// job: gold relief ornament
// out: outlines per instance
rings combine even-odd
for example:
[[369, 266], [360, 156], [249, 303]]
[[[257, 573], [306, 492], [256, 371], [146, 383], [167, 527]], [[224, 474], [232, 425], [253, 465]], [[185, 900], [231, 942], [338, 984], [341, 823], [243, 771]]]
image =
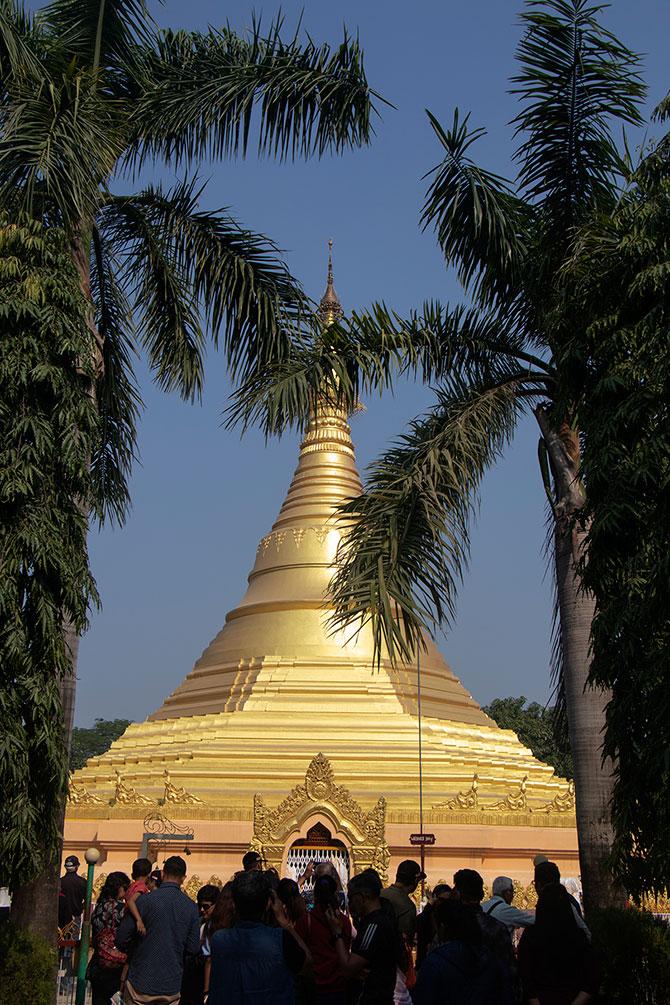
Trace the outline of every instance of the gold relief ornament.
[[665, 894], [659, 893], [658, 895], [648, 894], [643, 897], [640, 906], [644, 909], [653, 913], [660, 914], [670, 914], [670, 896], [667, 891]]
[[97, 901], [98, 898], [107, 878], [107, 874], [103, 872], [96, 874], [94, 879], [93, 888], [93, 900]]
[[182, 888], [185, 893], [193, 900], [196, 900], [198, 891], [202, 885], [200, 878], [194, 874]]
[[479, 781], [478, 774], [475, 772], [470, 788], [463, 792], [459, 792], [454, 798], [438, 804], [433, 808], [456, 810], [462, 809], [467, 810], [476, 809], [478, 802], [478, 789]]
[[153, 801], [149, 798], [139, 793], [132, 787], [125, 784], [119, 771], [115, 769], [115, 783], [114, 802], [125, 805], [140, 804], [151, 804]]
[[504, 799], [482, 807], [485, 810], [516, 812], [527, 810], [527, 799], [526, 792], [528, 775], [524, 775], [517, 792], [512, 792]]
[[70, 773], [68, 787], [68, 802], [74, 805], [92, 805], [97, 804], [102, 805], [104, 801], [98, 796], [90, 792], [81, 784], [74, 781], [73, 775]]
[[[295, 786], [284, 800], [273, 810], [267, 806], [262, 795], [258, 793], [254, 796], [254, 830], [250, 849], [258, 851], [270, 864], [282, 859], [284, 844], [296, 828], [310, 813], [322, 806], [335, 813], [339, 828], [349, 839], [354, 863], [365, 860], [368, 866], [380, 844], [385, 843], [386, 800], [381, 796], [371, 811], [365, 812], [346, 787], [336, 784], [331, 762], [320, 752], [312, 760], [307, 768], [304, 784]], [[379, 853], [381, 864], [384, 860], [383, 848]]]
[[196, 796], [186, 791], [185, 788], [177, 786], [171, 783], [171, 779], [169, 771], [166, 768], [163, 773], [164, 781], [164, 792], [163, 799], [165, 803], [194, 804], [200, 804], [204, 801]]
[[535, 909], [537, 902], [537, 893], [533, 881], [526, 886], [521, 881], [513, 880], [514, 888], [514, 894], [512, 906], [525, 910], [531, 910]]
[[550, 802], [532, 811], [538, 813], [565, 813], [574, 811], [575, 807], [575, 794], [574, 783], [571, 779], [566, 790], [557, 794]]
[[334, 788], [334, 778], [331, 764], [323, 754], [319, 753], [312, 761], [309, 766], [305, 778], [305, 789], [308, 797], [314, 801], [328, 800]]
[[371, 861], [371, 867], [377, 871], [383, 883], [385, 887], [388, 880], [388, 869], [390, 862], [390, 852], [389, 847], [386, 841], [382, 840], [376, 845]]
[[367, 840], [372, 844], [384, 843], [385, 833], [386, 799], [382, 795], [373, 809], [366, 817], [364, 823], [364, 829]]

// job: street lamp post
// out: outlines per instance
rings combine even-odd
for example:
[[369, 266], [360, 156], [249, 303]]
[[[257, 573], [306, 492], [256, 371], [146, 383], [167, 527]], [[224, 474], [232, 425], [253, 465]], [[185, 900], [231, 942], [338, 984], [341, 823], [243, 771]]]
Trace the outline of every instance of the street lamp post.
[[85, 1005], [86, 987], [86, 973], [90, 940], [90, 926], [91, 904], [93, 888], [94, 868], [100, 857], [100, 850], [94, 847], [90, 847], [86, 851], [84, 857], [88, 867], [87, 878], [87, 887], [80, 941], [75, 1005]]

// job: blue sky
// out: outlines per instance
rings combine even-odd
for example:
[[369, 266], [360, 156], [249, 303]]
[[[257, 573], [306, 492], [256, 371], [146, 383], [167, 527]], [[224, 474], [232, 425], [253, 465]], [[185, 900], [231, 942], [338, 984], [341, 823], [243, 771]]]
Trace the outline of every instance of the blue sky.
[[[379, 298], [403, 312], [429, 298], [458, 300], [462, 296], [454, 277], [446, 272], [432, 235], [419, 232], [418, 219], [425, 188], [423, 177], [440, 155], [425, 115], [425, 107], [447, 123], [456, 104], [489, 130], [477, 153], [486, 166], [503, 174], [511, 172], [513, 98], [507, 92], [518, 36], [519, 0], [473, 0], [469, 3], [388, 0], [288, 1], [281, 4], [289, 32], [302, 11], [304, 27], [316, 41], [339, 41], [343, 23], [361, 35], [370, 85], [398, 107], [383, 110], [372, 146], [337, 158], [280, 164], [255, 159], [199, 166], [208, 183], [203, 202], [210, 207], [229, 206], [244, 225], [269, 235], [285, 250], [286, 260], [312, 297], [320, 297], [324, 284], [327, 239], [335, 240], [335, 283], [345, 308], [360, 308]], [[125, 528], [93, 533], [90, 553], [104, 607], [93, 615], [80, 651], [77, 724], [88, 725], [95, 717], [143, 719], [186, 674], [243, 593], [258, 541], [272, 524], [295, 467], [298, 443], [293, 435], [267, 445], [256, 432], [240, 437], [222, 428], [221, 416], [229, 391], [222, 359], [210, 352], [203, 405], [187, 405], [154, 389], [144, 371], [139, 374], [147, 408], [140, 425], [140, 460], [132, 479], [133, 508]], [[543, 495], [537, 473], [535, 428], [527, 421], [502, 463], [486, 477], [473, 538], [472, 563], [460, 593], [457, 621], [440, 644], [455, 672], [478, 701], [522, 693], [543, 703], [549, 695], [550, 581], [545, 572]], [[608, 26], [644, 57], [650, 109], [670, 87], [666, 71], [670, 16], [668, 0], [616, 0], [605, 16]], [[366, 401], [367, 411], [351, 420], [361, 469], [431, 400], [427, 389], [406, 383], [391, 397]], [[153, 10], [160, 24], [195, 29], [228, 21], [238, 31], [251, 25], [252, 8], [245, 2], [167, 1]], [[269, 23], [278, 7], [262, 2], [253, 9]], [[175, 177], [162, 167], [152, 176], [168, 182]]]

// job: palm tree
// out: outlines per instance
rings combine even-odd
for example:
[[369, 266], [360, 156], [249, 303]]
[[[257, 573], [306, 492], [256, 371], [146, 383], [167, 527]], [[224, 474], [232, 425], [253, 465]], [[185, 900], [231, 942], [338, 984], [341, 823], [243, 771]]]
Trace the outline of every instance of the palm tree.
[[[670, 132], [648, 144], [614, 213], [598, 218], [582, 232], [569, 273], [575, 296], [591, 313], [597, 304], [596, 318], [587, 332], [590, 342], [585, 356], [583, 338], [575, 339], [573, 365], [584, 374], [585, 387], [580, 417], [583, 432], [582, 471], [588, 486], [589, 537], [582, 577], [595, 597], [595, 616], [591, 629], [591, 678], [611, 690], [604, 747], [616, 761], [612, 811], [615, 834], [612, 863], [630, 895], [638, 898], [666, 892], [670, 879], [670, 850], [664, 837], [670, 826], [667, 792], [670, 781], [667, 656], [668, 624], [667, 602], [668, 552], [667, 486], [670, 455], [668, 448], [668, 385], [670, 375], [667, 339], [669, 292], [666, 267], [670, 253]], [[667, 129], [670, 101], [667, 96], [652, 116]]]
[[[220, 159], [246, 153], [255, 132], [260, 153], [281, 157], [307, 157], [369, 142], [374, 93], [367, 86], [360, 45], [346, 34], [337, 48], [282, 37], [280, 20], [263, 33], [258, 22], [244, 38], [228, 28], [198, 32], [160, 30], [149, 16], [144, 0], [54, 0], [36, 14], [28, 14], [13, 0], [0, 0], [0, 85], [1, 91], [0, 206], [18, 218], [18, 213], [64, 232], [88, 308], [87, 322], [94, 348], [85, 370], [102, 432], [89, 460], [93, 482], [90, 498], [80, 503], [96, 517], [123, 520], [128, 504], [127, 478], [134, 455], [136, 421], [141, 404], [133, 375], [132, 356], [144, 352], [159, 386], [191, 400], [200, 394], [203, 376], [203, 351], [206, 333], [222, 346], [233, 378], [250, 377], [268, 354], [281, 359], [289, 347], [291, 330], [309, 318], [302, 288], [290, 275], [271, 240], [242, 228], [228, 211], [206, 212], [199, 208], [200, 189], [188, 174], [169, 190], [152, 184], [131, 195], [114, 194], [114, 181], [122, 176], [133, 178], [147, 161], [159, 158], [182, 170], [205, 155]], [[72, 669], [61, 690], [67, 747], [72, 726], [79, 622], [63, 609], [64, 637]], [[14, 896], [14, 915], [51, 934], [54, 914], [27, 887]], [[53, 786], [54, 806], [65, 786], [62, 771]]]
[[612, 137], [615, 125], [638, 122], [643, 88], [636, 71], [639, 60], [598, 22], [599, 10], [584, 0], [527, 0], [513, 86], [522, 107], [512, 124], [516, 141], [517, 176], [513, 183], [480, 167], [471, 157], [471, 148], [483, 134], [456, 111], [449, 129], [428, 112], [444, 160], [432, 171], [421, 222], [434, 229], [448, 265], [453, 264], [474, 305], [469, 309], [429, 302], [406, 319], [380, 304], [329, 329], [316, 345], [294, 344], [293, 355], [272, 367], [272, 381], [251, 378], [232, 404], [233, 417], [245, 423], [261, 421], [269, 433], [299, 422], [325, 385], [334, 399], [351, 408], [360, 389], [385, 386], [397, 368], [418, 373], [436, 386], [436, 403], [369, 469], [366, 494], [342, 508], [350, 529], [332, 586], [338, 625], [356, 626], [363, 619], [372, 623], [378, 654], [385, 652], [393, 659], [412, 659], [424, 630], [451, 618], [457, 585], [467, 563], [471, 515], [481, 479], [512, 438], [520, 416], [530, 411], [539, 426], [539, 460], [551, 514], [557, 607], [556, 660], [574, 759], [581, 871], [587, 908], [619, 898], [605, 865], [613, 837], [609, 810], [613, 765], [600, 757], [607, 693], [589, 686], [589, 637], [594, 601], [580, 586], [578, 571], [587, 530], [583, 517], [585, 489], [580, 477], [579, 396], [562, 348], [584, 330], [589, 318], [574, 306], [562, 269], [571, 255], [577, 229], [589, 219], [614, 207], [626, 171]]

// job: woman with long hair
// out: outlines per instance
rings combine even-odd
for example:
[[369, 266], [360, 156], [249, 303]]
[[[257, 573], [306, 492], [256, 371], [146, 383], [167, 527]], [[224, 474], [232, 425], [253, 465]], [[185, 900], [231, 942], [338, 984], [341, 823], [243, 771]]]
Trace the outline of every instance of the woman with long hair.
[[341, 924], [341, 938], [348, 954], [350, 950], [352, 934], [351, 922], [346, 914], [340, 910], [339, 891], [335, 878], [328, 873], [317, 875], [313, 889], [314, 906], [311, 912], [305, 911], [296, 924], [296, 929], [310, 951], [315, 984], [317, 1005], [346, 1005], [347, 997], [347, 982], [340, 965], [328, 912], [332, 912]]
[[584, 1005], [598, 994], [599, 976], [597, 961], [585, 931], [577, 925], [568, 893], [560, 883], [551, 883], [541, 888], [536, 909], [535, 924], [525, 929], [521, 938], [518, 952], [519, 972], [523, 983], [524, 993], [530, 1005]]
[[114, 943], [116, 931], [123, 917], [125, 905], [125, 893], [131, 883], [130, 877], [121, 872], [112, 872], [107, 877], [99, 896], [91, 918], [92, 939], [94, 952], [88, 967], [87, 974], [92, 990], [92, 1005], [108, 1005], [112, 996], [120, 990], [123, 969], [126, 962], [126, 954], [116, 949]]
[[218, 930], [232, 928], [235, 915], [232, 893], [232, 881], [228, 881], [220, 890], [216, 901], [201, 930], [202, 952], [205, 961], [204, 966], [204, 994], [208, 994], [209, 990], [211, 971], [211, 960], [210, 941], [213, 934]]

